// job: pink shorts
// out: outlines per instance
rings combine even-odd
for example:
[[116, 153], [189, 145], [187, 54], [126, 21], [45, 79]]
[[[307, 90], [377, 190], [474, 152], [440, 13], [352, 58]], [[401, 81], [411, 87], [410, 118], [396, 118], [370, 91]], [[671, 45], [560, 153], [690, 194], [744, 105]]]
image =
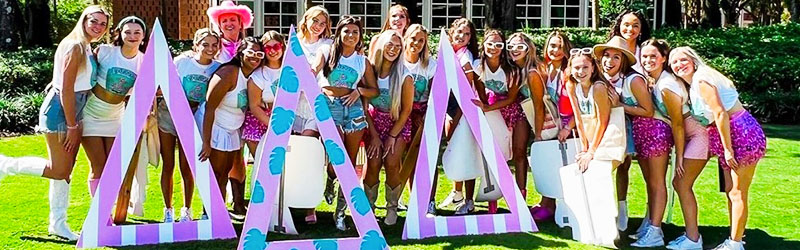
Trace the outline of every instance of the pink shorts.
[[690, 116], [684, 119], [685, 143], [685, 147], [684, 158], [700, 160], [708, 160], [709, 144], [709, 137], [706, 128]]

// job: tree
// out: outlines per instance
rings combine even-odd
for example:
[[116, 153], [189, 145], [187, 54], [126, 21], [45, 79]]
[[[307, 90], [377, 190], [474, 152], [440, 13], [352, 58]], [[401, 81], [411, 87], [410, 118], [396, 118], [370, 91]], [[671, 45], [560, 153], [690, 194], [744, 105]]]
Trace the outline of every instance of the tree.
[[790, 20], [793, 22], [800, 22], [800, 0], [786, 0], [790, 15]]
[[[515, 30], [515, 16], [507, 13], [515, 11], [516, 0], [483, 0], [485, 5], [484, 9], [485, 21], [485, 27], [511, 31]], [[467, 6], [467, 8], [471, 8], [473, 6]]]
[[27, 0], [25, 7], [25, 19], [26, 27], [24, 30], [24, 38], [23, 43], [25, 46], [38, 47], [53, 47], [53, 42], [51, 36], [50, 9], [48, 5], [48, 0]]
[[19, 26], [17, 18], [19, 11], [17, 0], [0, 0], [0, 11], [3, 13], [0, 16], [0, 51], [14, 51], [18, 50], [20, 39], [18, 29]]

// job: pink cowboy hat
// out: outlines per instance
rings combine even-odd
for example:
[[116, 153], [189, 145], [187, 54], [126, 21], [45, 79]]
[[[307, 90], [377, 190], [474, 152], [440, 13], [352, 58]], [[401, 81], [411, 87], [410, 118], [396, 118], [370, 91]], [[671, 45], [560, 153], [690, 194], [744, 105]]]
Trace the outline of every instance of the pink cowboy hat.
[[213, 24], [219, 27], [219, 23], [218, 22], [221, 15], [228, 14], [234, 14], [239, 15], [244, 29], [251, 27], [253, 18], [252, 10], [248, 6], [244, 5], [237, 5], [229, 0], [225, 0], [220, 5], [209, 8], [206, 12], [208, 16]]

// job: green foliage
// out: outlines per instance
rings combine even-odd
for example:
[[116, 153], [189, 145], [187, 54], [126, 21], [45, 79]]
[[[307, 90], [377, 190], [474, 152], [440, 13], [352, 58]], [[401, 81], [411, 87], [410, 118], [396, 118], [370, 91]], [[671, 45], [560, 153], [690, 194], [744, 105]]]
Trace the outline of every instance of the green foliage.
[[598, 0], [600, 9], [599, 10], [600, 22], [599, 26], [603, 27], [606, 26], [610, 26], [615, 20], [618, 15], [628, 9], [636, 10], [640, 11], [650, 18], [647, 8], [652, 5], [651, 1], [645, 0]]
[[52, 75], [54, 49], [34, 48], [34, 49], [15, 51], [17, 52], [0, 52], [0, 93], [4, 93], [14, 95], [37, 92], [42, 92], [51, 79]]
[[53, 32], [52, 36], [54, 41], [61, 41], [74, 27], [83, 10], [88, 6], [88, 1], [82, 0], [61, 0], [57, 1], [56, 10], [58, 11], [51, 16], [52, 32]]
[[5, 94], [0, 95], [0, 131], [4, 132], [25, 133], [32, 132], [34, 127], [38, 122], [38, 113], [44, 98], [44, 93], [29, 93], [15, 96], [12, 96]]

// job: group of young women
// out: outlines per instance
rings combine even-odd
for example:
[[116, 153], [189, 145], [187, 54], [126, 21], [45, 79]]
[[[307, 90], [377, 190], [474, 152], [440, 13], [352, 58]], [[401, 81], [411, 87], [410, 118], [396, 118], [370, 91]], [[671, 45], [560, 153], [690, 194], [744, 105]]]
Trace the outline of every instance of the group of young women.
[[[533, 141], [579, 137], [582, 143], [576, 162], [584, 172], [592, 161], [601, 160], [607, 143], [603, 143], [612, 107], [622, 107], [626, 115], [626, 158], [612, 163], [617, 170], [618, 229], [624, 232], [627, 226], [627, 177], [631, 159], [637, 159], [647, 183], [647, 214], [634, 235], [636, 247], [663, 246], [662, 220], [666, 204], [666, 171], [673, 145], [676, 153], [674, 186], [681, 203], [687, 232], [669, 243], [669, 249], [701, 249], [703, 244], [697, 225], [697, 203], [691, 187], [712, 154], [718, 156], [724, 172], [731, 224], [730, 236], [718, 249], [744, 249], [742, 240], [747, 216], [747, 193], [757, 162], [765, 154], [766, 140], [759, 124], [742, 106], [733, 82], [707, 64], [689, 47], [670, 48], [665, 41], [651, 38], [646, 20], [639, 12], [627, 11], [619, 15], [605, 44], [584, 48], [573, 48], [566, 34], [555, 30], [547, 36], [541, 58], [529, 35], [519, 32], [506, 36], [501, 30], [485, 29], [480, 43], [473, 23], [465, 17], [454, 21], [447, 32], [459, 63], [478, 97], [472, 103], [485, 112], [499, 110], [510, 134], [516, 181], [524, 197], [527, 193], [528, 145]], [[360, 144], [364, 143], [368, 160], [363, 175], [363, 187], [373, 207], [378, 194], [380, 169], [385, 170], [386, 225], [393, 225], [397, 221], [400, 197], [408, 177], [401, 174], [402, 163], [424, 121], [427, 101], [436, 66], [431, 54], [428, 28], [412, 23], [405, 6], [393, 5], [383, 28], [364, 49], [361, 19], [343, 15], [332, 31], [329, 13], [321, 5], [307, 9], [298, 24], [298, 40], [324, 95], [351, 161], [355, 163]], [[98, 6], [87, 7], [72, 32], [59, 45], [55, 55], [53, 79], [40, 113], [39, 130], [45, 133], [50, 160], [32, 157], [14, 158], [0, 156], [0, 175], [25, 174], [50, 178], [50, 233], [73, 240], [78, 238], [66, 224], [70, 177], [80, 143], [84, 145], [91, 167], [89, 186], [93, 194], [124, 113], [126, 97], [132, 88], [148, 35], [144, 21], [134, 16], [123, 18], [114, 28], [113, 43], [91, 48], [108, 30], [109, 14]], [[214, 28], [196, 31], [192, 50], [174, 58], [181, 82], [202, 134], [203, 147], [199, 157], [210, 161], [223, 197], [230, 178], [234, 204], [233, 214], [244, 214], [245, 165], [242, 150], [245, 144], [253, 155], [268, 126], [287, 43], [283, 35], [271, 30], [258, 39], [244, 35], [254, 19], [249, 8], [225, 1], [207, 11]], [[161, 184], [165, 206], [164, 221], [175, 221], [172, 199], [177, 136], [165, 102], [159, 97], [156, 108], [163, 161]], [[438, 208], [456, 205], [456, 215], [474, 212], [475, 179], [455, 183], [455, 188]], [[301, 97], [291, 132], [296, 135], [318, 137], [317, 124], [308, 102]], [[194, 220], [190, 209], [194, 182], [182, 150], [178, 148], [184, 198], [178, 221]], [[555, 199], [544, 197], [530, 212], [540, 222], [553, 221]], [[445, 132], [447, 141], [457, 126], [462, 126], [460, 110], [451, 95]], [[336, 227], [345, 231], [345, 199], [339, 190], [334, 216]], [[333, 204], [335, 175], [330, 167], [326, 201]], [[316, 223], [315, 211], [307, 210], [306, 223]], [[436, 215], [437, 207], [432, 197], [427, 213]], [[489, 213], [498, 212], [496, 200], [489, 203]], [[534, 112], [523, 112], [523, 105], [532, 105]]]

